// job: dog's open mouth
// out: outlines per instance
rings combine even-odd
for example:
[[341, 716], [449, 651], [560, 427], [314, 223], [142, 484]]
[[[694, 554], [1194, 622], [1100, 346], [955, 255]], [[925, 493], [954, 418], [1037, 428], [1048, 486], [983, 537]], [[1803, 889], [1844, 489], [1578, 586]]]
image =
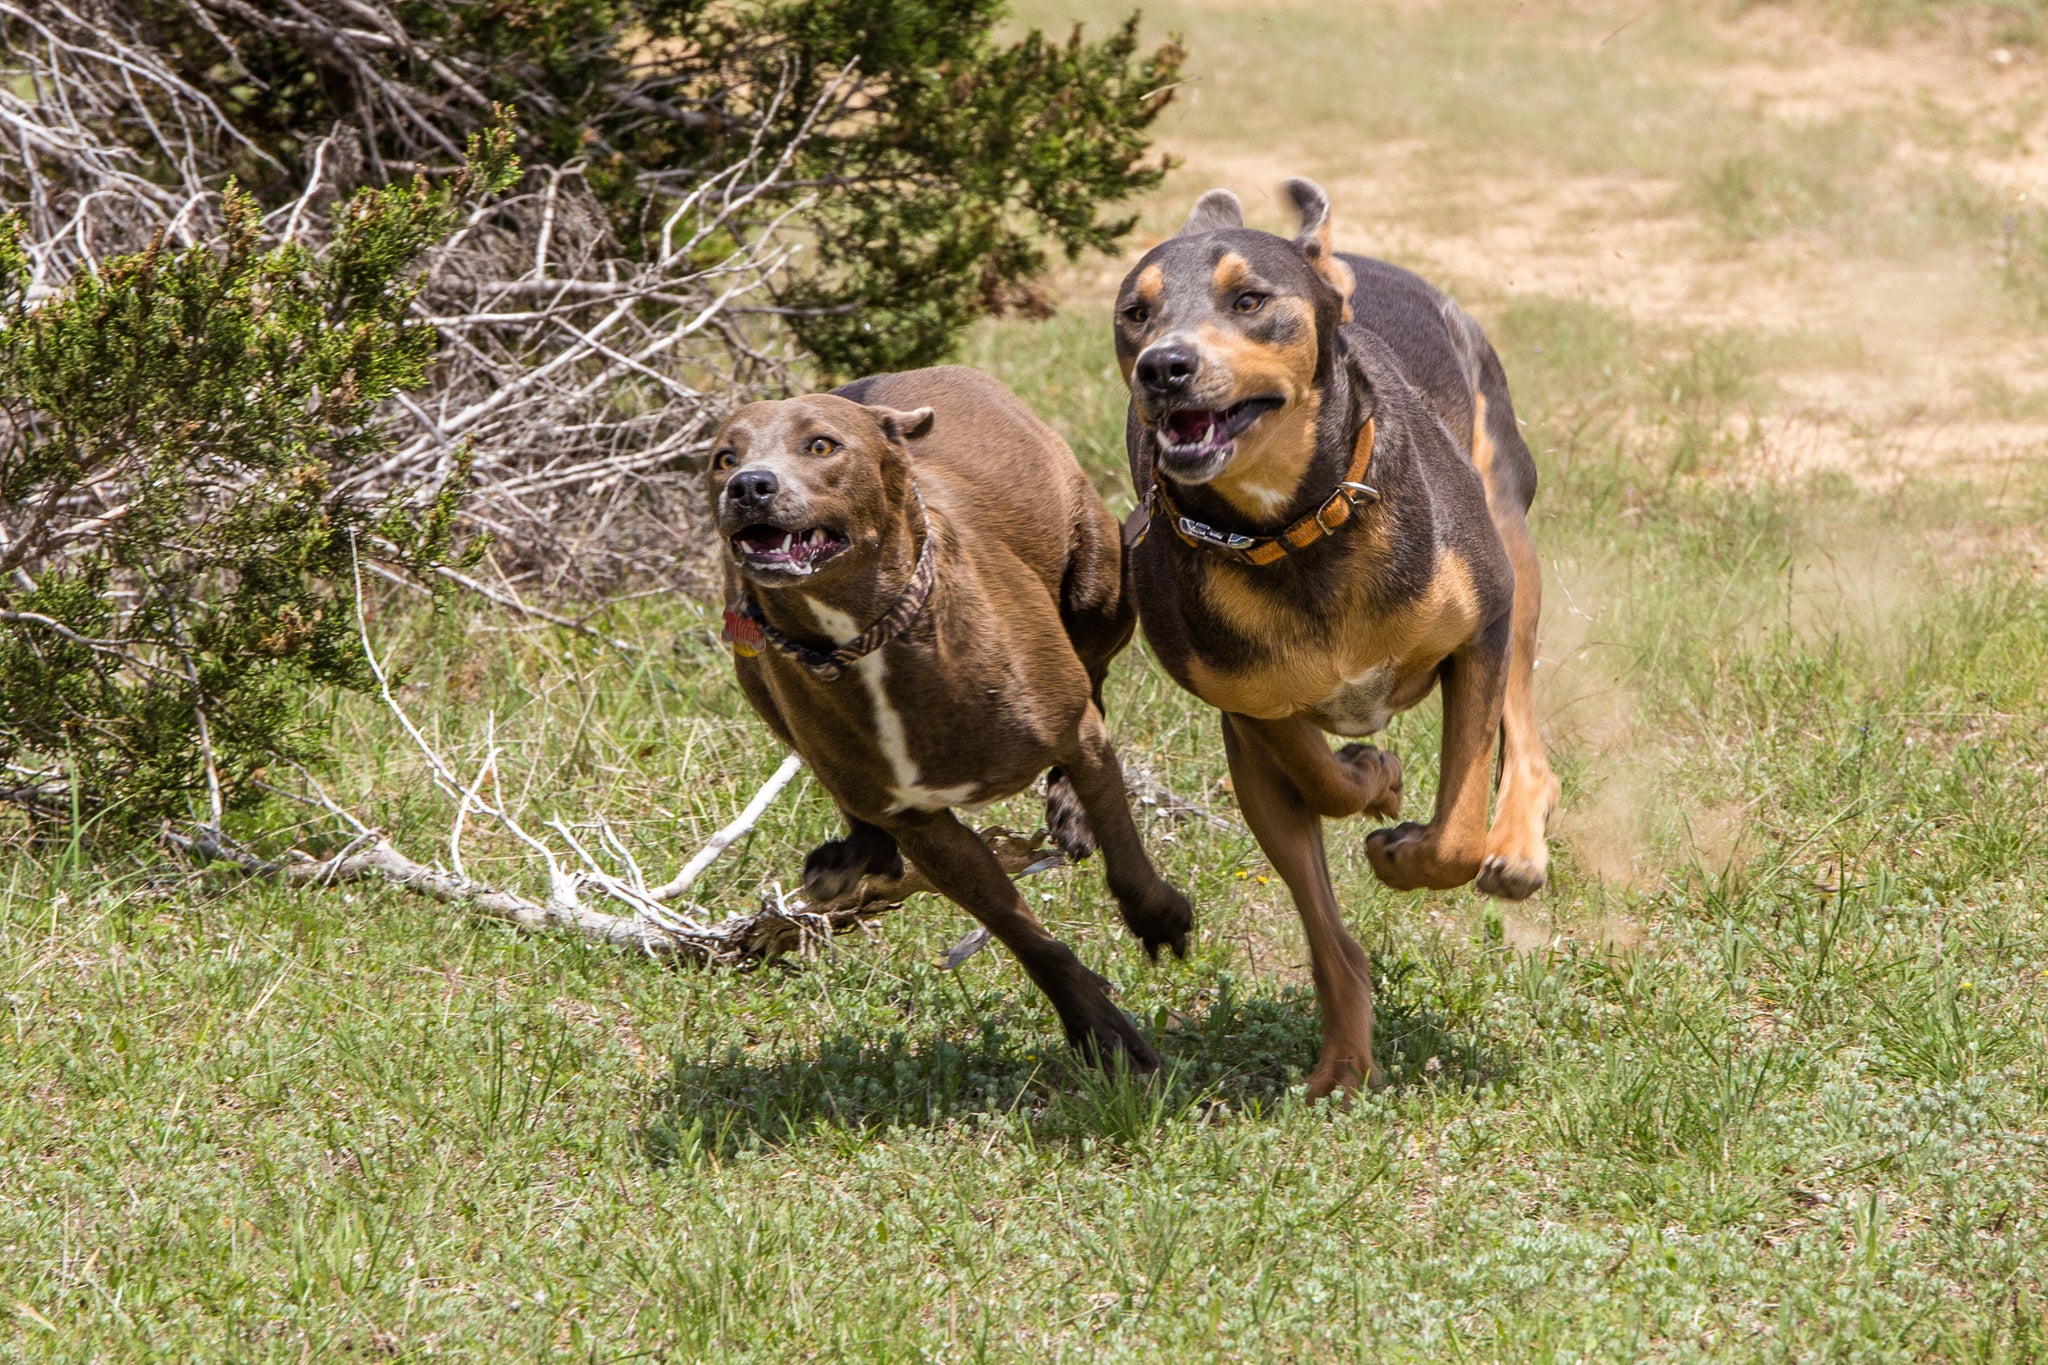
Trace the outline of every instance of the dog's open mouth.
[[845, 536], [823, 527], [795, 530], [757, 525], [743, 529], [731, 537], [731, 544], [743, 564], [752, 569], [803, 576], [812, 573], [823, 562], [846, 549], [849, 543]]
[[1190, 463], [1223, 454], [1234, 440], [1268, 412], [1282, 405], [1279, 397], [1266, 396], [1249, 399], [1222, 410], [1184, 409], [1168, 414], [1158, 428], [1164, 454], [1172, 460]]

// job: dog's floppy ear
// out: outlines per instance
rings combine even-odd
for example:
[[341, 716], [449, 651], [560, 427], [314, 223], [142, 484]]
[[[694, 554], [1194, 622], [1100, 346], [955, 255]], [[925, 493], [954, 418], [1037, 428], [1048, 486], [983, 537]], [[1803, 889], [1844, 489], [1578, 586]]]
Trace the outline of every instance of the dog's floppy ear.
[[1219, 188], [1208, 191], [1198, 199], [1188, 218], [1176, 235], [1192, 235], [1221, 230], [1242, 228], [1244, 224], [1242, 205], [1237, 196], [1229, 190]]
[[931, 429], [935, 415], [934, 410], [929, 406], [907, 411], [875, 405], [865, 405], [869, 413], [874, 416], [891, 442], [901, 444], [923, 436]]
[[1343, 302], [1341, 320], [1348, 323], [1352, 320], [1351, 295], [1356, 283], [1352, 269], [1337, 256], [1332, 240], [1330, 202], [1324, 191], [1310, 180], [1296, 178], [1286, 182], [1283, 189], [1302, 218], [1295, 244], [1319, 276], [1336, 289]]

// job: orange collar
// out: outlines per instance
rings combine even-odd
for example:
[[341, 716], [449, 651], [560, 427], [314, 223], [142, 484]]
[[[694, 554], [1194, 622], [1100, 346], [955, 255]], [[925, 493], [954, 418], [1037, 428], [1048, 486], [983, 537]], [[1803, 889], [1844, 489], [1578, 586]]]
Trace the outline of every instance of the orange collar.
[[1380, 500], [1379, 492], [1362, 481], [1371, 461], [1375, 431], [1374, 421], [1369, 418], [1355, 441], [1353, 460], [1342, 481], [1319, 507], [1276, 534], [1256, 537], [1214, 528], [1183, 515], [1177, 507], [1155, 465], [1152, 487], [1147, 496], [1148, 513], [1155, 506], [1164, 513], [1171, 530], [1187, 545], [1255, 567], [1273, 564], [1335, 532], [1352, 518], [1360, 501], [1369, 505]]

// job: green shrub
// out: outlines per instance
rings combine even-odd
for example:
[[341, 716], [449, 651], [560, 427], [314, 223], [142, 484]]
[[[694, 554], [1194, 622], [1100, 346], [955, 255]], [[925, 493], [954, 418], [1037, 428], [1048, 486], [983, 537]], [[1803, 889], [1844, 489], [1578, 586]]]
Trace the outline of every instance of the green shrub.
[[470, 165], [453, 179], [362, 191], [336, 213], [326, 247], [265, 242], [256, 202], [230, 185], [222, 238], [173, 253], [157, 245], [77, 276], [59, 293], [32, 301], [17, 219], [0, 217], [0, 764], [6, 764], [2, 795], [44, 819], [80, 818], [109, 834], [236, 808], [260, 797], [264, 766], [317, 754], [304, 703], [315, 686], [361, 687], [369, 680], [354, 628], [352, 576], [357, 554], [425, 571], [455, 555], [451, 528], [467, 465], [457, 453], [439, 487], [371, 498], [346, 487], [388, 452], [375, 410], [394, 393], [422, 384], [437, 343], [433, 329], [407, 321], [415, 261], [450, 232], [467, 197], [505, 187], [514, 171], [506, 132], [472, 139]]

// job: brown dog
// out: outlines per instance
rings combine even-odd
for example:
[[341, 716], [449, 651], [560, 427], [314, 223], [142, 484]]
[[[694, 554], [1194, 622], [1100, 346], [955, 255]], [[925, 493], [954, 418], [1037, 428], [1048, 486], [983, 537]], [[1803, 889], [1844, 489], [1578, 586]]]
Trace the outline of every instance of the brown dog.
[[[1177, 682], [1221, 709], [1233, 785], [1252, 832], [1291, 892], [1306, 929], [1324, 1034], [1311, 1094], [1380, 1079], [1372, 1054], [1372, 986], [1366, 956], [1345, 929], [1326, 865], [1320, 821], [1362, 813], [1392, 818], [1400, 811], [1403, 770], [1393, 755], [1353, 742], [1332, 753], [1322, 733], [1366, 737], [1442, 686], [1442, 773], [1433, 820], [1375, 831], [1365, 844], [1375, 875], [1395, 889], [1450, 888], [1475, 880], [1487, 894], [1519, 900], [1545, 883], [1545, 827], [1559, 794], [1536, 727], [1531, 688], [1541, 574], [1525, 518], [1537, 481], [1498, 359], [1477, 324], [1434, 288], [1397, 267], [1332, 251], [1327, 197], [1301, 179], [1286, 186], [1303, 220], [1294, 240], [1245, 229], [1238, 199], [1224, 190], [1205, 194], [1179, 235], [1150, 251], [1126, 277], [1116, 305], [1116, 351], [1132, 396], [1126, 432], [1134, 482], [1146, 505], [1132, 519], [1132, 581], [1147, 639]], [[1504, 735], [1498, 805], [1488, 828], [1488, 772], [1496, 733]]]
[[1010, 797], [1048, 770], [1048, 823], [1071, 853], [1086, 855], [1092, 830], [1124, 921], [1154, 957], [1163, 944], [1183, 954], [1192, 917], [1187, 900], [1159, 877], [1142, 846], [1101, 711], [1104, 673], [1134, 632], [1116, 523], [1061, 440], [999, 383], [971, 369], [947, 367], [866, 378], [827, 394], [742, 407], [719, 434], [711, 461], [710, 496], [726, 549], [727, 627], [743, 692], [772, 730], [803, 757], [844, 814], [849, 833], [810, 854], [803, 881], [814, 899], [843, 894], [867, 874], [901, 872], [900, 846], [930, 881], [1007, 944], [1054, 1005], [1071, 1043], [1104, 1060], [1121, 1051], [1141, 1071], [1159, 1065], [1153, 1050], [1109, 999], [1104, 982], [1037, 922], [989, 849], [950, 809]]

